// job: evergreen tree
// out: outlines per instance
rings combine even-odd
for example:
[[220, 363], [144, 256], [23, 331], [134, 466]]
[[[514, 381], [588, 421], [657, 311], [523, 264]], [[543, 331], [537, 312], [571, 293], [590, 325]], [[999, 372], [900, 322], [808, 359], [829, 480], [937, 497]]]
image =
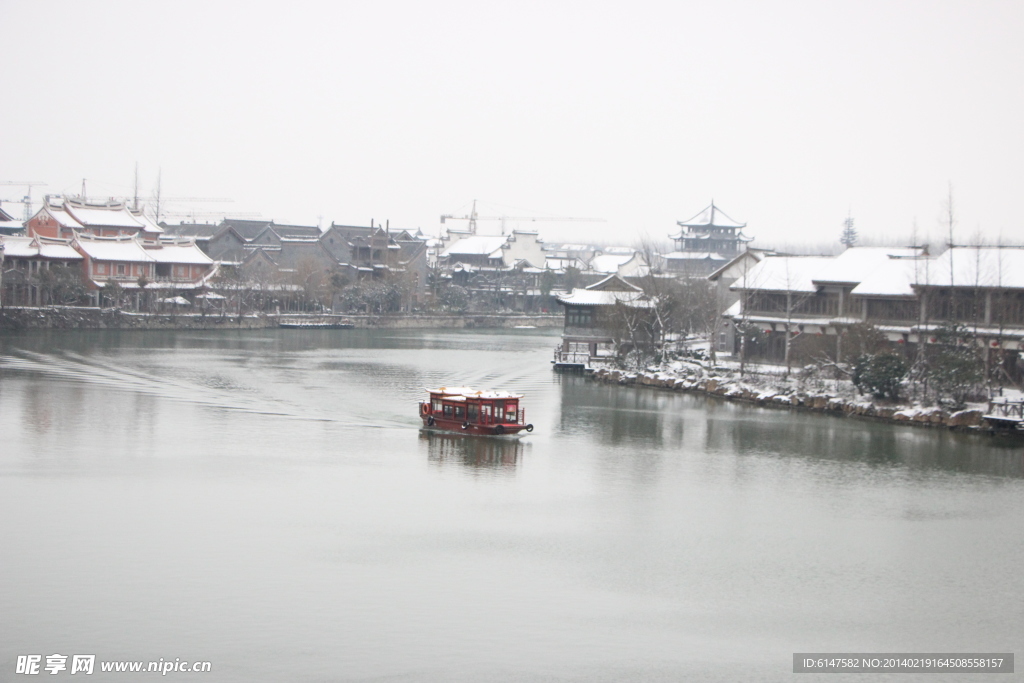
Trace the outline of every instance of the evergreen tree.
[[854, 226], [854, 220], [851, 215], [843, 222], [844, 227], [841, 236], [840, 241], [845, 247], [849, 248], [855, 246], [858, 236]]

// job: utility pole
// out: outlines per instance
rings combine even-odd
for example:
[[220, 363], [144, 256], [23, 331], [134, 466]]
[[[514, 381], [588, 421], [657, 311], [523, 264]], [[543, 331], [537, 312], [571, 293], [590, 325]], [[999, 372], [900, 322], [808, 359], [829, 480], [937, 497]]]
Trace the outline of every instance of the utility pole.
[[159, 225], [160, 219], [161, 193], [161, 181], [162, 169], [158, 169], [158, 175], [154, 199], [155, 197], [155, 213], [154, 222]]
[[133, 211], [138, 213], [139, 207], [139, 183], [138, 162], [135, 163], [134, 178], [133, 210]]

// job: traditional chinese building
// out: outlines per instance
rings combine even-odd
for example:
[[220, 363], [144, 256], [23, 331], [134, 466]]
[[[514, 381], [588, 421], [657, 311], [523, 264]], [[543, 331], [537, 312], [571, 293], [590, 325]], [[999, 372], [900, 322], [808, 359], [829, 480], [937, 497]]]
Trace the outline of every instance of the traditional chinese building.
[[192, 292], [204, 288], [216, 271], [215, 263], [191, 240], [144, 240], [137, 236], [100, 237], [89, 235], [79, 235], [70, 243], [83, 258], [83, 273], [96, 305], [100, 305], [100, 291], [115, 284], [117, 288], [134, 294], [142, 291], [162, 293]]
[[8, 306], [37, 306], [55, 303], [69, 303], [54, 296], [69, 278], [80, 285], [82, 256], [71, 245], [69, 241], [40, 237], [6, 236], [1, 239], [0, 266], [2, 270], [2, 302]]
[[752, 239], [741, 231], [747, 224], [733, 220], [713, 203], [688, 220], [676, 222], [681, 230], [669, 237], [676, 242], [676, 251], [663, 255], [666, 272], [694, 276], [705, 276], [720, 268], [738, 255]]
[[561, 345], [556, 349], [555, 360], [556, 369], [578, 367], [585, 367], [598, 360], [612, 360], [620, 350], [620, 346], [630, 335], [629, 325], [638, 321], [632, 319], [649, 311], [652, 307], [649, 299], [640, 288], [628, 282], [615, 273], [600, 281], [582, 289], [577, 288], [567, 295], [557, 297], [557, 302], [565, 308], [565, 319]]
[[142, 212], [130, 209], [125, 201], [111, 200], [103, 202], [84, 200], [80, 198], [47, 196], [39, 210], [25, 225], [27, 235], [64, 239], [72, 239], [76, 234], [91, 235], [100, 237], [133, 236], [137, 235], [149, 239], [157, 239], [164, 231]]
[[788, 257], [767, 255], [738, 278], [730, 288], [739, 294], [738, 302], [725, 314], [733, 323], [758, 330], [756, 354], [775, 361], [783, 359], [787, 347], [817, 336], [824, 339], [837, 358], [844, 356], [841, 339], [854, 325], [870, 324], [894, 344], [907, 347], [932, 341], [933, 332], [944, 323], [968, 325], [978, 342], [992, 354], [1018, 354], [1024, 345], [1024, 247], [954, 247], [934, 258], [918, 249], [853, 247], [834, 257]]

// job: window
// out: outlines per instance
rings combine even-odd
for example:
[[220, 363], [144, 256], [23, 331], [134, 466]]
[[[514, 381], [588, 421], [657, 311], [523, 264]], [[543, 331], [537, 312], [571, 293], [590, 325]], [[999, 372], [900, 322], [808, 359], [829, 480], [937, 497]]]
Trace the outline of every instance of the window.
[[452, 418], [452, 405], [448, 404], [443, 404], [443, 413], [444, 417], [448, 418]]
[[571, 307], [566, 310], [566, 325], [572, 327], [588, 327], [592, 326], [592, 311], [588, 309], [575, 308]]
[[125, 275], [126, 271], [126, 269], [125, 264], [118, 264], [117, 267], [117, 276], [121, 276]]
[[912, 322], [917, 320], [919, 316], [919, 303], [915, 300], [891, 300], [867, 299], [867, 316], [869, 320], [908, 321]]
[[441, 412], [442, 408], [441, 400], [435, 399], [432, 402], [432, 412]]
[[454, 417], [457, 419], [462, 419], [464, 416], [464, 410], [463, 406], [456, 406], [455, 408]]
[[477, 422], [479, 419], [479, 406], [475, 404], [471, 404], [467, 406], [467, 419], [471, 422]]
[[500, 403], [494, 407], [494, 414], [496, 421], [504, 421], [504, 412], [503, 407]]
[[510, 422], [517, 422], [517, 403], [508, 403], [506, 406], [506, 419]]

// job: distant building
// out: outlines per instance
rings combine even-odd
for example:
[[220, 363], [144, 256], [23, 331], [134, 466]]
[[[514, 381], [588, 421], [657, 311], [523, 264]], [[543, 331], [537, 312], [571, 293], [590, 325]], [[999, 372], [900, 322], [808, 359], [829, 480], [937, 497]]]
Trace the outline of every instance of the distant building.
[[777, 361], [783, 358], [788, 338], [791, 345], [815, 338], [832, 346], [836, 357], [843, 354], [841, 338], [856, 324], [874, 325], [890, 342], [909, 348], [920, 343], [933, 343], [933, 331], [944, 322], [966, 324], [977, 337], [979, 347], [987, 349], [993, 363], [1012, 355], [1014, 362], [1002, 366], [1019, 375], [1019, 355], [1024, 345], [1024, 247], [953, 247], [935, 258], [916, 248], [851, 247], [836, 256], [799, 257], [766, 255], [740, 275], [730, 287], [740, 298], [725, 314], [736, 325], [744, 324], [759, 331], [759, 339], [752, 354]]
[[226, 265], [239, 265], [246, 259], [247, 253], [246, 246], [248, 241], [229, 223], [225, 221], [219, 224], [201, 223], [161, 224], [167, 236], [190, 238], [212, 259]]
[[137, 294], [143, 290], [157, 292], [165, 295], [204, 289], [217, 271], [215, 263], [191, 240], [145, 240], [137, 236], [100, 237], [89, 235], [77, 235], [70, 245], [84, 257], [83, 273], [95, 305], [102, 305], [101, 292], [107, 284], [116, 283], [121, 290], [127, 290], [138, 303]]
[[48, 299], [44, 274], [51, 269], [60, 266], [73, 268], [76, 274], [80, 274], [83, 257], [67, 241], [42, 237], [12, 236], [4, 236], [0, 245], [0, 269], [2, 269], [2, 301], [5, 306], [38, 306], [53, 303]]
[[[710, 274], [707, 279], [711, 282], [714, 291], [717, 313], [723, 314], [737, 304], [740, 297], [738, 292], [732, 290], [732, 285], [743, 277], [758, 263], [767, 256], [774, 256], [775, 252], [749, 248]], [[735, 347], [735, 326], [726, 319], [717, 331], [717, 340], [708, 339], [709, 343], [717, 343], [715, 350], [730, 353]]]
[[564, 307], [565, 317], [561, 344], [556, 350], [555, 359], [556, 367], [587, 366], [598, 360], [611, 360], [622, 350], [620, 346], [624, 341], [623, 322], [619, 313], [619, 307], [644, 311], [652, 308], [650, 301], [640, 288], [628, 282], [616, 274], [611, 274], [602, 280], [587, 287], [573, 289], [571, 293], [557, 297], [557, 302]]
[[705, 276], [721, 267], [738, 255], [753, 238], [748, 237], [741, 231], [747, 224], [733, 220], [713, 203], [688, 220], [676, 222], [681, 230], [669, 237], [676, 242], [676, 251], [663, 255], [666, 272], [690, 276]]
[[58, 197], [50, 195], [44, 198], [42, 207], [25, 223], [26, 233], [30, 236], [38, 236], [62, 239], [72, 239], [77, 234], [92, 235], [100, 237], [133, 236], [137, 235], [149, 239], [156, 239], [163, 233], [163, 229], [142, 212], [130, 209], [125, 201], [111, 199], [103, 202], [66, 196]]
[[474, 269], [500, 270], [513, 268], [524, 261], [533, 267], [544, 269], [546, 258], [543, 241], [535, 231], [526, 231], [514, 230], [506, 235], [486, 235], [466, 234], [448, 245], [439, 255], [439, 264], [443, 267], [451, 267], [458, 263]]
[[1, 239], [6, 258], [3, 264], [3, 301], [5, 305], [39, 306], [54, 303], [46, 293], [52, 284], [46, 276], [59, 266], [70, 268], [76, 282], [83, 284], [93, 305], [102, 305], [101, 292], [113, 282], [128, 295], [128, 300], [138, 307], [140, 292], [153, 292], [156, 297], [196, 291], [205, 288], [216, 271], [215, 263], [200, 250], [192, 240], [153, 240], [134, 235], [106, 237], [78, 233], [70, 240], [39, 236], [6, 236]]
[[20, 220], [16, 219], [13, 215], [0, 208], [0, 235], [14, 235], [23, 234], [24, 230], [24, 223]]

